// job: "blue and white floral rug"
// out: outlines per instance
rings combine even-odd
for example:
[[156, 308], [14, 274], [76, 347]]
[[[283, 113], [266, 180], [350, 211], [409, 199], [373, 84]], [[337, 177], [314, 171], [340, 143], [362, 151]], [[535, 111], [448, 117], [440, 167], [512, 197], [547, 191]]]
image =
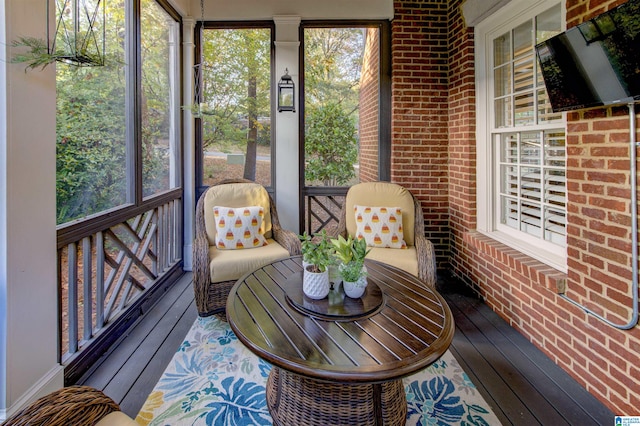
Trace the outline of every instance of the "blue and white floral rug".
[[[135, 421], [142, 425], [169, 425], [173, 426], [190, 425], [272, 425], [265, 399], [265, 385], [271, 366], [248, 350], [239, 342], [227, 323], [214, 317], [197, 319], [159, 381], [143, 406]], [[408, 405], [407, 425], [499, 425], [498, 420], [451, 353], [447, 351], [441, 358], [429, 367], [404, 379]]]

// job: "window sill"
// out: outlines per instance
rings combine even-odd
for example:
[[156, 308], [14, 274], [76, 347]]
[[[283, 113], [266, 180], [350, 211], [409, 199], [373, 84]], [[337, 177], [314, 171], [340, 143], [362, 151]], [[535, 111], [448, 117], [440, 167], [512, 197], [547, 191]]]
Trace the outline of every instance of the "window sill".
[[[516, 280], [521, 281], [526, 280], [560, 294], [565, 292], [567, 278], [567, 274], [541, 262], [519, 251], [478, 232], [467, 232], [464, 237], [465, 243], [476, 250], [480, 259], [486, 259], [487, 266], [491, 270], [497, 267], [504, 276], [509, 276]], [[478, 265], [479, 270], [483, 265]]]

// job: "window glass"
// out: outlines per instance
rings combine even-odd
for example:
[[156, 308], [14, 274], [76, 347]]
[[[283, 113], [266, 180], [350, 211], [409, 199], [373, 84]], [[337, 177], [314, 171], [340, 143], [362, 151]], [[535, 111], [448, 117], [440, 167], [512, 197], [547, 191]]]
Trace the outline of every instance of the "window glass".
[[511, 83], [512, 79], [511, 74], [511, 69], [510, 65], [503, 65], [496, 68], [494, 74], [494, 85], [495, 91], [494, 96], [498, 98], [502, 97], [511, 93]]
[[[350, 186], [362, 180], [375, 180], [378, 174], [377, 165], [379, 138], [379, 28], [313, 28], [304, 28], [304, 85], [305, 108], [304, 144], [305, 186]], [[368, 161], [359, 161], [364, 157]]]
[[130, 83], [125, 80], [126, 68], [125, 2], [112, 0], [106, 3], [106, 24], [105, 29], [107, 58], [105, 66], [93, 66], [81, 67], [60, 62], [56, 66], [56, 100], [57, 104], [56, 119], [56, 173], [57, 223], [60, 224], [99, 213], [134, 201], [130, 190], [132, 176], [127, 175], [127, 166], [131, 158], [127, 146], [126, 93], [132, 90]]
[[493, 53], [494, 59], [494, 66], [497, 67], [501, 65], [506, 64], [511, 60], [511, 36], [510, 32], [508, 32], [495, 39], [493, 43], [494, 49]]
[[524, 58], [530, 58], [533, 54], [533, 26], [531, 21], [527, 21], [513, 29], [513, 58], [517, 60]]
[[540, 43], [558, 34], [562, 31], [561, 8], [559, 4], [536, 16], [535, 20], [536, 24], [536, 44]]
[[179, 75], [178, 71], [179, 25], [155, 0], [141, 0], [141, 19], [142, 121], [141, 125], [143, 180], [143, 197], [148, 197], [157, 193], [178, 187], [180, 183], [179, 118], [178, 113]]
[[[553, 36], [558, 34], [562, 31], [561, 12], [561, 8], [559, 4], [540, 14], [535, 18], [536, 32], [536, 44], [544, 41]], [[539, 122], [562, 119], [561, 113], [553, 113], [547, 93], [544, 89], [544, 81], [539, 67], [536, 67], [536, 76], [537, 98], [537, 113]]]
[[562, 261], [557, 260], [564, 252], [566, 245], [566, 146], [564, 114], [552, 112], [535, 53], [537, 43], [562, 31], [561, 5], [549, 1], [546, 7], [531, 8], [528, 18], [516, 7], [510, 10], [518, 17], [510, 29], [505, 25], [507, 12], [498, 19], [479, 30], [479, 41], [484, 30], [491, 36], [483, 38], [489, 42], [477, 50], [483, 57], [491, 83], [479, 92], [493, 108], [486, 113], [480, 111], [479, 116], [485, 118], [487, 125], [486, 137], [479, 136], [479, 142], [485, 141], [486, 145], [479, 149], [481, 153], [486, 153], [487, 163], [478, 165], [478, 173], [488, 175], [489, 179], [479, 176], [479, 182], [494, 182], [488, 191], [479, 191], [479, 207], [487, 218], [478, 224], [480, 229], [489, 233], [495, 238], [555, 266], [562, 267]]
[[201, 70], [203, 86], [201, 111], [203, 159], [203, 185], [211, 185], [221, 180], [231, 178], [243, 178], [255, 181], [267, 187], [272, 186], [271, 74], [271, 28], [205, 28], [203, 32], [203, 66]]
[[[564, 129], [533, 129], [539, 124], [561, 118], [561, 114], [551, 115], [547, 113], [548, 104], [545, 87], [534, 67], [534, 34], [540, 38], [541, 32], [536, 30], [537, 22], [544, 30], [544, 36], [548, 37], [559, 31], [559, 7], [555, 7], [513, 28], [510, 37], [503, 35], [493, 40], [493, 52], [502, 56], [493, 63], [511, 62], [513, 74], [504, 72], [504, 64], [494, 69], [494, 88], [501, 87], [506, 90], [494, 90], [495, 119], [494, 125], [496, 160], [499, 166], [494, 169], [500, 174], [496, 178], [500, 183], [499, 206], [499, 223], [537, 238], [557, 244], [564, 245], [565, 228], [564, 215], [566, 192], [564, 187], [565, 167], [565, 144]], [[503, 54], [505, 40], [513, 40], [512, 54], [508, 57]], [[502, 133], [499, 129], [513, 126], [521, 131]], [[513, 95], [500, 96], [511, 86]], [[513, 102], [513, 110], [508, 106]]]

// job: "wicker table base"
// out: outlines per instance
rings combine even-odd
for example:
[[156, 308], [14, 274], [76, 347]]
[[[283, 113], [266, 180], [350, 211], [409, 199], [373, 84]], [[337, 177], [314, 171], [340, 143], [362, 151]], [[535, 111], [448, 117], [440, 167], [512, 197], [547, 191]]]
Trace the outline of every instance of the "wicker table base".
[[266, 393], [267, 404], [275, 425], [283, 426], [294, 425], [356, 425], [360, 426], [389, 425], [404, 425], [406, 421], [407, 407], [406, 396], [401, 379], [376, 384], [349, 384], [325, 382], [302, 376], [274, 366], [271, 371], [267, 380]]

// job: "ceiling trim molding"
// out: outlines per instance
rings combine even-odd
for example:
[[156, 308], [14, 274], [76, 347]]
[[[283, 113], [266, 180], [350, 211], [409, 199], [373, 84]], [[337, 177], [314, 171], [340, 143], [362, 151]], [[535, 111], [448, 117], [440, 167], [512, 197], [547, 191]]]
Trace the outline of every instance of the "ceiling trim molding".
[[495, 12], [497, 10], [511, 1], [512, 0], [465, 0], [461, 6], [463, 17], [464, 15], [465, 22], [468, 27], [473, 27]]

